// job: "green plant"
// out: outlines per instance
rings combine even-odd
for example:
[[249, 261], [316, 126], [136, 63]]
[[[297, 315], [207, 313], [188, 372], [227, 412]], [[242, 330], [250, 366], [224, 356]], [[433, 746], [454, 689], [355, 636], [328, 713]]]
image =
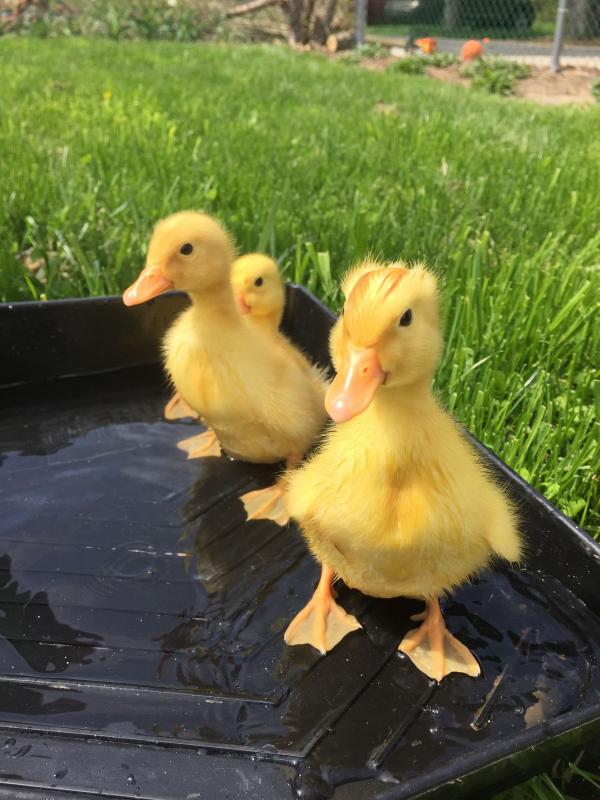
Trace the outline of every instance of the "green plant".
[[215, 31], [221, 19], [221, 15], [210, 8], [205, 8], [195, 0], [131, 0], [125, 3], [120, 0], [91, 0], [85, 3], [76, 2], [69, 6], [57, 1], [51, 2], [47, 11], [34, 6], [28, 8], [4, 29], [15, 33], [45, 38], [63, 35], [101, 36], [117, 40], [132, 39], [191, 41], [198, 40]]
[[596, 80], [598, 81], [595, 81], [592, 87], [592, 93], [598, 102], [600, 102], [600, 80]]
[[428, 65], [441, 68], [446, 68], [459, 62], [456, 55], [449, 53], [439, 53], [434, 53], [425, 57], [425, 59]]
[[389, 49], [377, 43], [365, 43], [340, 54], [339, 60], [347, 64], [358, 64], [364, 59], [374, 59], [383, 58], [389, 55]]
[[80, 32], [78, 21], [69, 9], [62, 2], [50, 2], [47, 8], [34, 5], [25, 7], [15, 16], [0, 17], [0, 35], [7, 32], [42, 38], [60, 35], [68, 36]]
[[389, 55], [389, 49], [381, 44], [374, 42], [360, 44], [356, 49], [362, 58], [370, 58], [372, 59], [383, 58]]
[[[600, 789], [600, 775], [583, 769], [576, 763], [562, 763], [562, 770], [554, 768], [552, 778], [546, 774], [537, 776], [523, 784], [496, 796], [493, 800], [577, 800], [577, 798], [596, 798]], [[580, 752], [577, 761], [585, 757], [585, 752]]]
[[516, 82], [525, 78], [531, 73], [528, 65], [496, 58], [481, 58], [463, 65], [460, 70], [462, 75], [471, 79], [471, 86], [478, 89], [482, 89], [492, 94], [497, 94], [506, 96], [514, 93]]
[[412, 54], [394, 61], [388, 69], [392, 72], [400, 72], [406, 74], [419, 75], [424, 73], [427, 67], [433, 67], [446, 68], [458, 62], [456, 55], [445, 53], [434, 53], [429, 55], [416, 54]]
[[356, 48], [341, 53], [338, 58], [338, 61], [343, 64], [350, 65], [357, 65], [361, 63], [362, 57]]
[[411, 75], [420, 75], [424, 74], [427, 63], [425, 57], [418, 55], [410, 55], [404, 58], [401, 58], [395, 61], [388, 67], [388, 71], [393, 72], [398, 72]]

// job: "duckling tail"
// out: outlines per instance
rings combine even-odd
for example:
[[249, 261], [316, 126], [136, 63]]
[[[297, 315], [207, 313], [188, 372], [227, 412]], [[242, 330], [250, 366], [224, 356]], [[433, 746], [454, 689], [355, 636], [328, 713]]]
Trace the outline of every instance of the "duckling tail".
[[515, 507], [503, 494], [498, 496], [496, 501], [489, 510], [489, 526], [486, 533], [486, 537], [493, 552], [512, 563], [520, 561], [522, 557], [522, 538], [519, 532], [518, 515]]

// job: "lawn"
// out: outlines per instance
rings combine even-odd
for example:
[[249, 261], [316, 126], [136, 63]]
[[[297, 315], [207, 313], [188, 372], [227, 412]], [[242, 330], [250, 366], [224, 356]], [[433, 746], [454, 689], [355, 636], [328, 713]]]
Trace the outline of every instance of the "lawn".
[[[600, 403], [600, 383], [594, 376], [592, 353], [600, 352], [598, 326], [592, 326], [600, 281], [600, 239], [597, 189], [600, 184], [600, 110], [548, 110], [397, 74], [377, 74], [276, 48], [111, 43], [103, 40], [0, 40], [0, 64], [6, 77], [0, 89], [0, 146], [2, 153], [0, 227], [0, 296], [6, 300], [119, 292], [138, 273], [152, 222], [177, 208], [200, 207], [218, 215], [232, 230], [242, 251], [264, 249], [279, 257], [289, 277], [303, 281], [335, 304], [335, 282], [328, 278], [326, 252], [334, 277], [369, 250], [386, 258], [424, 259], [446, 275], [447, 351], [437, 382], [440, 393], [460, 420], [578, 522], [598, 532], [598, 438], [594, 423]], [[29, 268], [42, 258], [44, 266], [36, 272]], [[17, 256], [32, 247], [27, 259]]]
[[[281, 48], [209, 46], [4, 38], [0, 43], [0, 64], [4, 78], [0, 90], [0, 242], [0, 298], [18, 300], [120, 292], [139, 271], [152, 222], [177, 209], [194, 206], [218, 215], [233, 232], [241, 251], [263, 249], [277, 256], [290, 278], [304, 282], [334, 305], [338, 303], [336, 279], [349, 264], [369, 252], [391, 259], [425, 260], [445, 275], [446, 355], [437, 379], [438, 391], [459, 419], [511, 465], [588, 530], [599, 533], [598, 480], [600, 382], [593, 371], [600, 349], [598, 325], [593, 325], [600, 289], [600, 243], [598, 189], [600, 185], [600, 109], [547, 109], [400, 74], [374, 73]], [[539, 777], [535, 797], [556, 797]]]
[[553, 21], [541, 21], [536, 19], [530, 28], [523, 31], [508, 28], [480, 27], [463, 26], [462, 28], [454, 28], [450, 29], [439, 23], [435, 24], [427, 22], [404, 24], [378, 24], [368, 26], [368, 34], [380, 36], [405, 38], [411, 32], [426, 35], [459, 39], [491, 37], [495, 40], [506, 39], [512, 40], [549, 39], [553, 37], [555, 25]]

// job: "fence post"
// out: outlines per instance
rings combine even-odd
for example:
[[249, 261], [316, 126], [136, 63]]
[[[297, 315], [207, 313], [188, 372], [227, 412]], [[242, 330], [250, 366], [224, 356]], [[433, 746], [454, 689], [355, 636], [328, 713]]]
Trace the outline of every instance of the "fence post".
[[559, 0], [557, 11], [555, 32], [550, 64], [550, 69], [552, 73], [558, 72], [560, 68], [560, 59], [565, 22], [568, 11], [569, 0]]
[[365, 34], [367, 10], [367, 0], [355, 0], [356, 8], [356, 44], [359, 45], [363, 44], [365, 40]]

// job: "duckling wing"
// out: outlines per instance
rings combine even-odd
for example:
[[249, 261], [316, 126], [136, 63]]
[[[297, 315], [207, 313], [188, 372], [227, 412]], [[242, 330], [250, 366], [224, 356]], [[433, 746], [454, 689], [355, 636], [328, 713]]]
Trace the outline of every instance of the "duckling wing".
[[291, 455], [302, 456], [311, 446], [324, 424], [326, 417], [321, 386], [316, 387], [295, 359], [288, 358], [278, 346], [262, 337], [255, 342], [250, 338], [251, 347], [245, 348], [244, 357], [233, 362], [225, 359], [216, 369], [215, 380], [220, 389], [218, 403], [203, 415], [215, 430], [225, 450], [245, 460], [269, 463], [287, 459]]

